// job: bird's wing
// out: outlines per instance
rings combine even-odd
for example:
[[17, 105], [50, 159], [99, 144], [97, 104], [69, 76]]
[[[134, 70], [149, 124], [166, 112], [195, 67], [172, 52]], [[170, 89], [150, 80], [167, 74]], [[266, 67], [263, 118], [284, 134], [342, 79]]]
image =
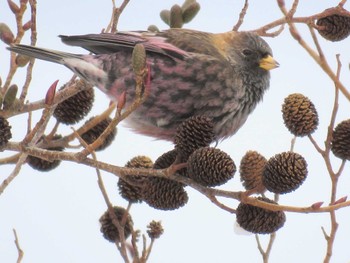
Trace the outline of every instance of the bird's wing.
[[187, 56], [187, 52], [169, 43], [167, 43], [165, 38], [157, 36], [155, 34], [147, 32], [119, 32], [115, 34], [108, 33], [67, 36], [61, 35], [60, 37], [65, 44], [76, 46], [79, 46], [87, 50], [96, 54], [101, 54], [112, 53], [117, 52], [123, 49], [132, 49], [137, 43], [142, 43], [147, 51], [164, 55], [171, 57], [182, 59]]
[[141, 43], [145, 46], [146, 51], [163, 55], [173, 58], [184, 59], [190, 53], [197, 53], [211, 55], [215, 56], [219, 54], [215, 47], [212, 43], [210, 38], [211, 34], [199, 31], [179, 29], [172, 29], [154, 33], [140, 31], [126, 32], [118, 32], [114, 34], [109, 33], [68, 36], [60, 36], [63, 42], [69, 45], [79, 46], [96, 54], [101, 54], [118, 52], [122, 49], [132, 49], [136, 44]]

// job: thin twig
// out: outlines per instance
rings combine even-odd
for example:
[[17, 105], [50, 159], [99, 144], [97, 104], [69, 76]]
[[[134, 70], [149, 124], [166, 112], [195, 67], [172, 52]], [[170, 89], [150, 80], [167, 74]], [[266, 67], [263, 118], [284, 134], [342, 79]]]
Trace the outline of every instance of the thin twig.
[[15, 167], [9, 176], [4, 180], [0, 186], [0, 195], [1, 195], [10, 183], [18, 176], [22, 166], [25, 162], [28, 154], [24, 153], [22, 153], [18, 159]]
[[24, 255], [24, 251], [21, 248], [19, 243], [19, 239], [17, 233], [15, 229], [13, 229], [13, 231], [15, 238], [15, 243], [18, 253], [17, 263], [20, 263], [22, 260]]
[[[123, 221], [123, 220], [119, 221], [114, 211], [114, 208], [112, 204], [109, 199], [106, 189], [105, 189], [103, 181], [99, 167], [95, 167], [98, 180], [98, 185], [99, 187], [106, 204], [108, 208], [108, 212], [113, 224], [117, 228], [119, 236], [119, 241], [117, 240], [116, 239], [115, 244], [124, 260], [125, 263], [128, 263], [129, 261], [127, 253], [127, 248], [125, 238], [125, 234], [124, 229], [125, 221], [123, 225]], [[76, 134], [76, 136], [80, 142], [84, 147], [88, 147], [89, 145], [78, 135], [80, 134]], [[92, 151], [91, 154], [93, 158], [94, 161], [97, 161], [97, 157], [94, 151]]]
[[147, 262], [151, 253], [155, 240], [156, 239], [151, 239], [151, 242], [147, 250], [146, 256], [144, 262]]
[[117, 28], [119, 20], [120, 17], [125, 8], [130, 1], [131, 0], [124, 0], [122, 4], [121, 4], [119, 8], [117, 8], [116, 9], [114, 0], [113, 1], [113, 12], [110, 26], [110, 32], [113, 33], [117, 32]]
[[308, 137], [310, 141], [314, 146], [317, 151], [323, 156], [325, 153], [326, 152], [322, 149], [321, 148], [317, 143], [311, 134], [309, 134]]
[[244, 22], [244, 18], [248, 9], [249, 5], [248, 0], [245, 0], [244, 6], [243, 7], [239, 15], [239, 18], [237, 22], [234, 26], [232, 30], [234, 31], [238, 31], [238, 30], [243, 23]]
[[[34, 64], [34, 59], [31, 59], [27, 67], [26, 77], [24, 85], [23, 85], [21, 93], [19, 98], [20, 104], [21, 105], [23, 105], [26, 98], [29, 87], [32, 79], [32, 75]], [[36, 17], [37, 11], [36, 9], [37, 5], [36, 0], [31, 0], [29, 2], [31, 9], [31, 45], [34, 46], [36, 45], [37, 36], [36, 23]], [[21, 3], [21, 7], [23, 4], [25, 3]]]
[[[325, 144], [325, 155], [324, 157], [331, 180], [331, 193], [330, 204], [332, 204], [336, 201], [337, 197], [337, 190], [338, 180], [340, 175], [339, 171], [343, 171], [341, 167], [336, 175], [333, 170], [331, 166], [330, 157], [330, 153], [331, 143], [335, 121], [339, 105], [338, 103], [339, 97], [339, 88], [335, 82], [335, 95], [333, 108], [330, 123], [328, 129], [327, 138]], [[324, 263], [329, 263], [333, 253], [333, 249], [336, 233], [338, 228], [338, 224], [336, 219], [336, 215], [335, 211], [330, 211], [331, 229], [330, 233], [326, 239], [327, 245], [327, 251], [324, 259]], [[341, 68], [342, 66], [339, 55], [336, 56], [337, 62], [337, 78], [340, 79]]]
[[215, 196], [213, 196], [208, 199], [212, 200], [210, 201], [220, 208], [228, 212], [233, 214], [236, 213], [236, 209], [234, 209], [223, 204], [224, 203], [219, 202]]
[[15, 154], [11, 156], [3, 158], [0, 159], [0, 163], [1, 165], [4, 164], [12, 164], [16, 163], [21, 155], [21, 153], [16, 153], [18, 154]]

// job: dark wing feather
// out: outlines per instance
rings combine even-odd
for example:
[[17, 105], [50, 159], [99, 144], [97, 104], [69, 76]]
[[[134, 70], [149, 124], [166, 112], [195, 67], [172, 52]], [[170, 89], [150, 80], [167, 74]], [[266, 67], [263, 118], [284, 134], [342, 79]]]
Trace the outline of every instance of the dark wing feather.
[[115, 34], [108, 33], [67, 36], [61, 35], [60, 37], [65, 44], [76, 46], [79, 46], [93, 53], [97, 54], [101, 54], [112, 53], [117, 52], [123, 49], [132, 49], [136, 44], [141, 43], [145, 46], [146, 51], [160, 54], [165, 55], [172, 58], [182, 59], [187, 56], [187, 52], [169, 43], [167, 43], [165, 38], [156, 36], [152, 33], [146, 32], [119, 32]]

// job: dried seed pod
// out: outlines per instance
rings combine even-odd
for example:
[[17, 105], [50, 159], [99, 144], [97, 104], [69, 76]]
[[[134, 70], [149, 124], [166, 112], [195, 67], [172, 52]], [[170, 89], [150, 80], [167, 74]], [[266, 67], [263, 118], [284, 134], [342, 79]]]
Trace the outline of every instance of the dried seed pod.
[[[186, 192], [184, 189], [184, 185], [178, 182], [164, 178], [150, 177], [147, 182], [143, 190], [142, 197], [144, 201], [152, 207], [162, 210], [173, 210], [181, 207], [185, 205], [188, 201], [188, 197]], [[162, 169], [167, 168], [175, 162], [177, 155], [176, 150], [171, 150], [158, 157], [153, 166], [154, 169]], [[182, 169], [177, 173], [181, 174], [185, 174], [186, 169]]]
[[177, 129], [174, 140], [175, 148], [181, 157], [181, 158], [185, 160], [196, 150], [202, 147], [209, 146], [211, 142], [213, 142], [215, 138], [214, 129], [214, 125], [211, 119], [207, 117], [203, 116], [193, 116], [181, 123]]
[[150, 177], [143, 189], [142, 197], [145, 202], [152, 207], [157, 209], [164, 210], [174, 210], [179, 208], [185, 205], [188, 201], [188, 196], [181, 183], [168, 179], [164, 178]]
[[230, 179], [233, 178], [236, 168], [235, 164], [228, 154], [218, 149], [209, 147], [205, 147], [197, 150], [189, 157], [188, 162], [188, 176], [195, 181], [202, 185], [211, 187], [221, 185], [225, 183]]
[[154, 169], [162, 169], [167, 168], [175, 162], [177, 156], [177, 152], [176, 150], [172, 150], [165, 153], [159, 157], [157, 159], [154, 164]]
[[[236, 211], [236, 219], [238, 224], [244, 229], [250, 232], [258, 234], [269, 234], [275, 232], [283, 226], [285, 222], [286, 218], [284, 211], [272, 211], [264, 209], [259, 207], [253, 206], [248, 204], [240, 203]], [[268, 203], [277, 204], [277, 203], [267, 198], [263, 197], [258, 197], [259, 200], [263, 201]]]
[[160, 237], [163, 234], [164, 230], [160, 221], [157, 222], [157, 221], [152, 220], [147, 227], [148, 228], [147, 232], [148, 236], [152, 239], [156, 239]]
[[[149, 177], [145, 176], [127, 176], [127, 177], [130, 181], [134, 183], [135, 184], [131, 184], [121, 178], [119, 178], [118, 182], [118, 186], [119, 192], [122, 197], [128, 201], [132, 203], [142, 202], [142, 186], [147, 178]], [[134, 168], [151, 168], [153, 167], [153, 163], [151, 159], [149, 157], [145, 156], [136, 156], [126, 163], [125, 167]]]
[[[77, 86], [77, 89], [82, 90], [73, 96], [65, 100], [58, 104], [55, 110], [53, 115], [59, 123], [63, 123], [69, 125], [74, 124], [82, 120], [90, 111], [93, 105], [94, 99], [94, 90], [92, 86], [83, 80], [75, 80], [71, 85]], [[61, 89], [68, 87], [66, 83]]]
[[[29, 166], [36, 170], [44, 172], [50, 171], [58, 167], [61, 162], [61, 160], [57, 160], [49, 161], [33, 156], [29, 155], [27, 158], [27, 162]], [[48, 150], [55, 151], [62, 151], [65, 149], [62, 147], [50, 147], [46, 149]], [[52, 141], [62, 138], [62, 136], [60, 135], [55, 135], [52, 139]], [[44, 135], [41, 139], [42, 140], [44, 140], [45, 139]]]
[[[186, 160], [182, 158], [177, 156], [178, 155], [176, 149], [175, 149], [165, 153], [159, 157], [157, 159], [154, 164], [154, 169], [164, 169], [170, 167], [176, 160], [180, 163], [183, 163], [187, 161], [187, 158]], [[176, 174], [187, 177], [187, 168], [183, 168], [181, 169], [176, 171]], [[179, 158], [178, 160], [176, 159]]]
[[[117, 227], [115, 226], [111, 217], [108, 210], [100, 217], [99, 221], [101, 225], [100, 231], [102, 232], [104, 238], [111, 242], [119, 242], [121, 238], [120, 237], [119, 231]], [[133, 227], [133, 222], [131, 217], [129, 213], [125, 209], [121, 207], [117, 206], [113, 207], [115, 215], [116, 215], [117, 219], [123, 228], [124, 230], [124, 236], [126, 240], [130, 235], [132, 231]], [[123, 222], [123, 218], [126, 218], [125, 223], [126, 224], [122, 224]]]
[[266, 189], [274, 193], [283, 194], [288, 193], [295, 190], [303, 183], [307, 176], [307, 164], [304, 158], [299, 154], [292, 152], [282, 152], [284, 153], [277, 154], [273, 157], [269, 159], [265, 166], [263, 174], [263, 184], [265, 185]]
[[265, 165], [267, 162], [266, 158], [257, 152], [255, 151], [248, 151], [243, 157], [240, 164], [240, 174], [241, 180], [246, 190], [251, 190], [255, 188], [256, 192], [262, 193], [266, 190], [264, 184], [263, 186], [262, 178]]
[[331, 150], [336, 157], [346, 160], [350, 160], [350, 119], [343, 121], [336, 126], [333, 132], [333, 136], [331, 144]]
[[308, 98], [301, 94], [296, 93], [290, 95], [284, 100], [284, 104], [282, 105], [282, 109], [283, 117], [285, 125], [291, 133], [297, 136], [304, 136], [312, 134], [317, 128], [319, 120], [318, 119], [318, 115], [316, 109], [314, 105]]
[[346, 38], [350, 35], [350, 16], [347, 16], [335, 14], [333, 15], [328, 16], [318, 19], [316, 24], [321, 28], [319, 29], [318, 30], [319, 34], [324, 38], [331, 41], [335, 42], [336, 41], [340, 41]]
[[0, 116], [0, 148], [4, 147], [12, 137], [11, 128], [8, 121], [4, 118]]
[[[91, 144], [96, 140], [99, 138], [99, 137], [104, 131], [108, 126], [111, 123], [112, 119], [108, 117], [108, 118], [103, 120], [99, 123], [86, 132], [81, 135], [81, 137], [87, 144]], [[116, 127], [114, 127], [111, 131], [107, 136], [104, 141], [100, 146], [95, 149], [95, 151], [99, 151], [103, 150], [109, 146], [113, 141], [116, 135], [117, 131]], [[87, 123], [94, 118], [92, 117], [86, 122]]]

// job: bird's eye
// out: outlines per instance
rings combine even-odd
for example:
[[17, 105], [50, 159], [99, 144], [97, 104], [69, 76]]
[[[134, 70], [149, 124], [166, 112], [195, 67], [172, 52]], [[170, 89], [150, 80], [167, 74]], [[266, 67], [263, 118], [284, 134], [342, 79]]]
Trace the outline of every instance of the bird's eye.
[[245, 49], [242, 51], [243, 55], [247, 57], [252, 55], [254, 53], [249, 49]]

